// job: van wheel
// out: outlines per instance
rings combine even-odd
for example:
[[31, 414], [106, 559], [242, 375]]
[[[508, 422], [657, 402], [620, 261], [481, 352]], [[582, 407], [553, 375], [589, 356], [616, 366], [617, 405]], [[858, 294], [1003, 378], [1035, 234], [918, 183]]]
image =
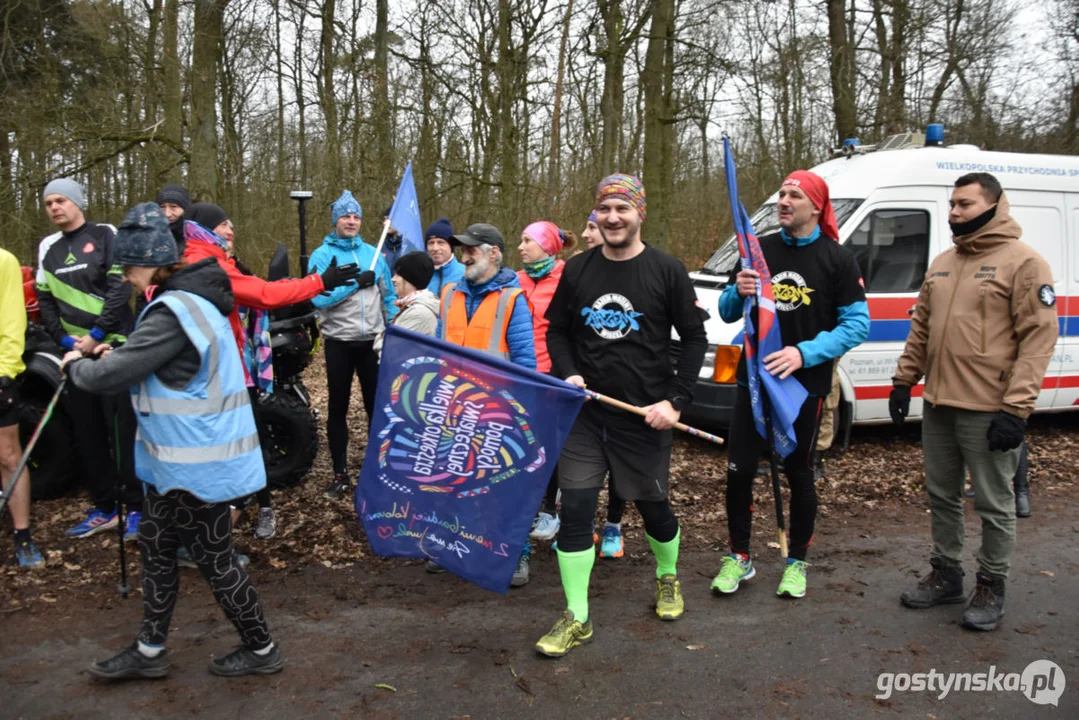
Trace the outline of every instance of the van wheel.
[[311, 468], [317, 455], [319, 440], [317, 422], [309, 407], [291, 393], [277, 392], [262, 396], [256, 408], [256, 418], [260, 428], [260, 436], [264, 443], [264, 456], [266, 463], [268, 486], [272, 489], [279, 489], [298, 485]]
[[[74, 462], [72, 456], [74, 441], [70, 420], [61, 408], [57, 407], [42, 431], [27, 466], [30, 473], [32, 501], [46, 500], [61, 497], [70, 491], [78, 480], [77, 469], [80, 463]], [[21, 447], [25, 448], [45, 412], [48, 402], [47, 398], [22, 395], [20, 399], [19, 418], [19, 438]]]

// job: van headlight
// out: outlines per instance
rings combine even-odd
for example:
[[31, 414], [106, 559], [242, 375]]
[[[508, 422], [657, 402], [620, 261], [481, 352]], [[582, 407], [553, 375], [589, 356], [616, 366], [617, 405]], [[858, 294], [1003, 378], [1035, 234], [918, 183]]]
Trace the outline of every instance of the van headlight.
[[732, 384], [736, 382], [737, 370], [742, 348], [735, 345], [720, 345], [718, 346], [710, 346], [706, 352], [703, 367], [706, 369], [710, 368], [712, 382], [719, 384]]

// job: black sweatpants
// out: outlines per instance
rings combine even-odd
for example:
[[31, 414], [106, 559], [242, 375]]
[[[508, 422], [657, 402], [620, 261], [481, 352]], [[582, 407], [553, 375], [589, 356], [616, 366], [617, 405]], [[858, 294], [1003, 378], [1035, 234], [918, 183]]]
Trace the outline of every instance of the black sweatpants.
[[347, 473], [348, 432], [347, 419], [351, 396], [353, 374], [359, 379], [369, 427], [374, 407], [378, 376], [379, 358], [373, 347], [375, 341], [340, 341], [326, 337], [325, 342], [325, 356], [328, 390], [328, 409], [327, 432], [334, 473]]
[[142, 484], [136, 477], [134, 467], [134, 448], [137, 425], [129, 393], [107, 396], [88, 393], [68, 383], [64, 405], [75, 429], [75, 448], [79, 455], [91, 499], [97, 509], [110, 514], [116, 511], [117, 500], [122, 497], [127, 510], [139, 510], [142, 504]]
[[236, 562], [232, 539], [232, 529], [229, 502], [205, 503], [191, 493], [174, 491], [162, 495], [149, 486], [138, 534], [138, 542], [143, 561], [143, 620], [139, 640], [149, 645], [161, 645], [165, 643], [178, 592], [179, 582], [176, 553], [180, 546], [186, 547], [213, 591], [214, 597], [238, 632], [244, 646], [253, 650], [263, 649], [272, 642], [258, 595], [245, 569]]
[[[753, 503], [752, 487], [761, 455], [769, 450], [767, 441], [758, 434], [753, 420], [748, 388], [739, 385], [728, 438], [729, 458], [726, 504], [731, 552], [749, 554]], [[809, 396], [803, 405], [794, 426], [798, 446], [783, 462], [791, 493], [789, 513], [789, 557], [800, 560], [805, 560], [808, 547], [813, 540], [817, 502], [812, 463], [812, 452], [815, 447], [823, 399], [819, 397]]]

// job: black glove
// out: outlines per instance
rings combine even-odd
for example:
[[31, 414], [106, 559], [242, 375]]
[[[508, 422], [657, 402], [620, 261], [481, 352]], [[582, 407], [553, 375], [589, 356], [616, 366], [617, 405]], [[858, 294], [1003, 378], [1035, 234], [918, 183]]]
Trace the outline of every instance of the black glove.
[[336, 258], [334, 258], [328, 267], [321, 275], [323, 282], [325, 291], [330, 291], [347, 283], [355, 278], [359, 273], [358, 267], [354, 264], [343, 265], [338, 268]]
[[361, 273], [356, 277], [356, 283], [361, 290], [372, 286], [376, 283], [376, 276], [374, 271], [369, 270]]
[[892, 419], [895, 424], [899, 425], [903, 424], [910, 411], [911, 391], [911, 387], [906, 385], [894, 385], [889, 398], [889, 412]]
[[987, 432], [988, 446], [990, 451], [1009, 451], [1019, 447], [1025, 438], [1026, 421], [1005, 411], [1000, 411], [992, 421]]

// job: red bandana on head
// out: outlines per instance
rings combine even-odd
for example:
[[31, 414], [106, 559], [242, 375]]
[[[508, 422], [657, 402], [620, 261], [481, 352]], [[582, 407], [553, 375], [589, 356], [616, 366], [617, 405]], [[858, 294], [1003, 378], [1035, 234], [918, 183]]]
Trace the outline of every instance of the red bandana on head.
[[782, 185], [794, 185], [802, 190], [820, 212], [819, 223], [822, 234], [836, 241], [840, 238], [836, 218], [830, 198], [828, 185], [821, 177], [810, 171], [798, 170], [793, 172], [783, 181]]

